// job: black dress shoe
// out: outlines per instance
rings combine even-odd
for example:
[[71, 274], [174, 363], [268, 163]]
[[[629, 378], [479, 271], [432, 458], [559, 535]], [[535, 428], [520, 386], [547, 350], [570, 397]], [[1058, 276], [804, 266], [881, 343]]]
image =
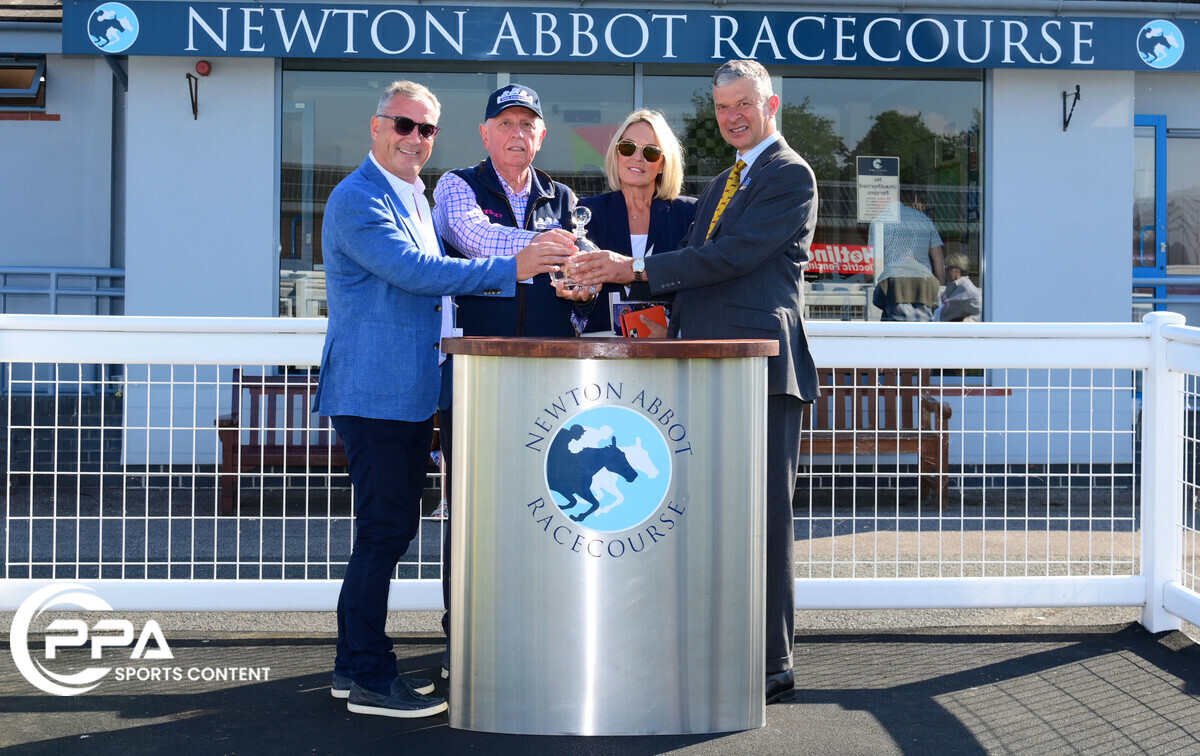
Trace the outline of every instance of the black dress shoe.
[[765, 687], [766, 704], [770, 704], [778, 701], [794, 690], [794, 678], [792, 670], [787, 670], [783, 672], [769, 674], [766, 676]]

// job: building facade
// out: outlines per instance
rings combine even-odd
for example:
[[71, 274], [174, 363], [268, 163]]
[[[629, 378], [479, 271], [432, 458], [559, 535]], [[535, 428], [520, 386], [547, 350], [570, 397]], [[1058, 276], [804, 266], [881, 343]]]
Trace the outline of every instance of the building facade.
[[[984, 318], [993, 321], [1126, 321], [1155, 306], [1189, 312], [1200, 248], [1200, 5], [1172, 3], [1060, 2], [857, 3], [852, 11], [806, 3], [585, 3], [342, 4], [292, 3], [86, 2], [64, 6], [5, 0], [0, 23], [0, 144], [1, 266], [119, 269], [125, 272], [124, 314], [318, 316], [325, 312], [320, 229], [324, 197], [367, 155], [369, 121], [382, 88], [397, 77], [420, 80], [442, 99], [442, 130], [424, 175], [428, 187], [446, 170], [473, 164], [485, 156], [477, 133], [486, 93], [508, 82], [526, 83], [541, 93], [549, 136], [536, 164], [584, 196], [604, 191], [602, 152], [617, 124], [637, 106], [662, 109], [686, 146], [687, 192], [694, 194], [733, 159], [712, 120], [708, 79], [720, 61], [751, 56], [769, 67], [782, 102], [778, 126], [816, 170], [822, 199], [815, 260], [807, 276], [811, 317], [870, 318], [869, 292], [882, 256], [867, 246], [872, 219], [886, 203], [870, 197], [873, 180], [890, 192], [915, 188], [950, 253], [963, 253], [984, 295]], [[41, 298], [8, 296], [7, 311], [44, 311]], [[884, 176], [873, 176], [864, 157], [894, 158]]]

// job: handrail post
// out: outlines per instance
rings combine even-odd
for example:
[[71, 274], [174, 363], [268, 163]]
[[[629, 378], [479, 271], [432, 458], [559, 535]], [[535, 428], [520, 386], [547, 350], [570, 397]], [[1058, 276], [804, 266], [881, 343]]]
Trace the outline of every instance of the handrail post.
[[1179, 529], [1180, 497], [1183, 466], [1182, 443], [1184, 407], [1183, 398], [1183, 375], [1167, 368], [1167, 341], [1162, 334], [1163, 326], [1184, 324], [1185, 318], [1178, 313], [1155, 312], [1144, 315], [1143, 322], [1151, 326], [1149, 365], [1143, 380], [1141, 517], [1142, 533], [1141, 565], [1146, 584], [1146, 602], [1142, 609], [1141, 624], [1153, 633], [1179, 629], [1182, 621], [1164, 608], [1164, 588], [1178, 579], [1178, 568], [1181, 562], [1181, 542]]

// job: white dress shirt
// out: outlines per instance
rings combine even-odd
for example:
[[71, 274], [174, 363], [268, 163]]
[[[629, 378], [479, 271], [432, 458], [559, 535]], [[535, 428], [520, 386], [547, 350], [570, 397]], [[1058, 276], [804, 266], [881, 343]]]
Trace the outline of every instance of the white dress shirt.
[[[424, 186], [419, 176], [411, 183], [404, 181], [387, 170], [379, 163], [373, 153], [369, 153], [370, 158], [380, 170], [401, 200], [420, 232], [419, 247], [427, 254], [443, 255], [434, 226], [432, 210], [424, 193]], [[453, 311], [455, 306], [452, 297], [443, 295], [441, 313], [441, 338], [461, 335], [454, 327]], [[446, 355], [439, 351], [439, 364], [446, 359]]]

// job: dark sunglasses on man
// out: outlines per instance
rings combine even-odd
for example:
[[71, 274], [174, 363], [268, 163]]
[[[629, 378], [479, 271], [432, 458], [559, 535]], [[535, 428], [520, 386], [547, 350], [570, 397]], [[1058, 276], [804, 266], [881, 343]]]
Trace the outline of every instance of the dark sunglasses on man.
[[[646, 162], [654, 163], [661, 159], [663, 155], [663, 151], [660, 147], [649, 144], [644, 145], [640, 145], [643, 157]], [[639, 145], [635, 142], [631, 140], [621, 140], [616, 144], [617, 152], [622, 156], [627, 157], [631, 157], [637, 152]]]
[[401, 136], [408, 136], [416, 128], [421, 138], [427, 140], [431, 140], [440, 132], [440, 127], [430, 123], [419, 123], [407, 117], [401, 116], [391, 116], [378, 113], [376, 117], [390, 119], [393, 121], [396, 133]]

